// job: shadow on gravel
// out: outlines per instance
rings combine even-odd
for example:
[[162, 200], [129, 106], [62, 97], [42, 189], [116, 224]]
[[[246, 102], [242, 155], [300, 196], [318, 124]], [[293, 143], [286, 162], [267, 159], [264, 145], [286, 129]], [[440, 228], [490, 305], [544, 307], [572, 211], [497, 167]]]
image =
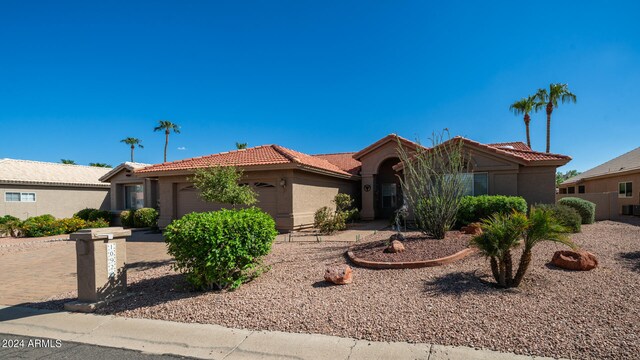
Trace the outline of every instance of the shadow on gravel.
[[167, 260], [155, 261], [144, 261], [132, 263], [127, 264], [126, 266], [128, 270], [132, 270], [141, 271], [153, 269], [167, 265], [173, 264], [174, 260], [170, 259]]
[[465, 294], [486, 294], [509, 291], [504, 289], [498, 288], [494, 283], [489, 281], [489, 277], [485, 275], [479, 274], [474, 270], [469, 272], [455, 272], [446, 274], [429, 281], [425, 281], [424, 292], [432, 296], [445, 295], [450, 295], [461, 296]]
[[640, 251], [634, 251], [636, 252], [619, 253], [617, 257], [624, 267], [625, 267], [637, 272], [640, 272]]

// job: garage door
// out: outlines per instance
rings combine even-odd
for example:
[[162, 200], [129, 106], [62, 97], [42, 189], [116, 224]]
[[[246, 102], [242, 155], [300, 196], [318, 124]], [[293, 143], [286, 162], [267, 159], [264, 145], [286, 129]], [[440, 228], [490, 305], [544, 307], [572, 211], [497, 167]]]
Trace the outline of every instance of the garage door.
[[[195, 212], [215, 211], [227, 206], [219, 204], [206, 202], [201, 199], [198, 194], [198, 190], [190, 183], [181, 183], [177, 185], [177, 199], [176, 203], [177, 207], [176, 215], [179, 218], [188, 213]], [[258, 195], [258, 203], [255, 205], [275, 218], [277, 211], [277, 190], [274, 181], [253, 181], [249, 184]]]

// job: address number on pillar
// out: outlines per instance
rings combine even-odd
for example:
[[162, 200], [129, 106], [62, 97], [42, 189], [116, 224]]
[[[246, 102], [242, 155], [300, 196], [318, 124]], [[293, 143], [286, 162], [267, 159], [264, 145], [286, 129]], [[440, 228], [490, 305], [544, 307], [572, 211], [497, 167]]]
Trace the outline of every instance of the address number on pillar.
[[109, 278], [114, 278], [116, 274], [116, 244], [114, 243], [108, 243], [106, 244], [107, 252], [106, 250], [107, 260], [107, 274]]

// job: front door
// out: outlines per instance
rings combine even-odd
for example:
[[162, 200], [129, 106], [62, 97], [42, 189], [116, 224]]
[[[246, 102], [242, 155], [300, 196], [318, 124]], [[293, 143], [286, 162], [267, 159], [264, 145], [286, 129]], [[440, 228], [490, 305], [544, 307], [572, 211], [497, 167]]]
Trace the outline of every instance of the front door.
[[379, 201], [380, 217], [390, 219], [394, 216], [395, 211], [399, 208], [399, 196], [400, 190], [398, 184], [394, 182], [390, 183], [380, 183], [380, 196]]

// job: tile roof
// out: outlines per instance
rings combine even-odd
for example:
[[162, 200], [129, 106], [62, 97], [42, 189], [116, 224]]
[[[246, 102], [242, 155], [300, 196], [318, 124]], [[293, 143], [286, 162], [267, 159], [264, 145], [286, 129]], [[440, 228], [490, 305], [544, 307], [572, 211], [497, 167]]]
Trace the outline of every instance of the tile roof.
[[519, 142], [511, 142], [491, 143], [486, 145], [493, 147], [511, 149], [528, 151], [532, 151], [532, 150], [529, 146], [522, 142], [517, 141]]
[[349, 152], [345, 153], [323, 154], [311, 155], [325, 160], [335, 165], [341, 169], [349, 173], [354, 175], [358, 175], [361, 167], [361, 162], [353, 158], [354, 152]]
[[421, 145], [417, 143], [404, 138], [396, 134], [392, 133], [380, 139], [374, 143], [359, 151], [352, 156], [356, 159], [359, 159], [372, 152], [379, 148], [387, 143], [392, 141], [397, 143], [398, 141], [405, 146], [414, 149], [418, 147], [425, 148]]
[[453, 139], [462, 139], [465, 143], [492, 151], [499, 154], [508, 155], [516, 158], [528, 164], [544, 162], [563, 162], [565, 163], [571, 160], [571, 157], [565, 155], [539, 152], [531, 150], [523, 143], [519, 142], [484, 144], [458, 136]]
[[251, 148], [231, 151], [199, 157], [153, 165], [140, 169], [134, 171], [137, 173], [149, 173], [182, 170], [189, 170], [217, 166], [235, 166], [244, 167], [249, 166], [291, 164], [301, 167], [324, 171], [344, 177], [350, 177], [353, 175], [330, 162], [322, 158], [316, 157], [293, 150], [277, 145], [264, 145]]
[[570, 184], [575, 183], [581, 180], [585, 180], [594, 177], [615, 175], [620, 173], [632, 171], [640, 171], [640, 147], [639, 147], [628, 152], [597, 166], [569, 179], [565, 180], [562, 184]]
[[50, 185], [86, 187], [95, 187], [108, 188], [110, 184], [100, 183], [99, 178], [111, 170], [111, 168], [106, 168], [45, 162], [27, 160], [7, 159], [0, 159], [0, 183], [17, 184]]

